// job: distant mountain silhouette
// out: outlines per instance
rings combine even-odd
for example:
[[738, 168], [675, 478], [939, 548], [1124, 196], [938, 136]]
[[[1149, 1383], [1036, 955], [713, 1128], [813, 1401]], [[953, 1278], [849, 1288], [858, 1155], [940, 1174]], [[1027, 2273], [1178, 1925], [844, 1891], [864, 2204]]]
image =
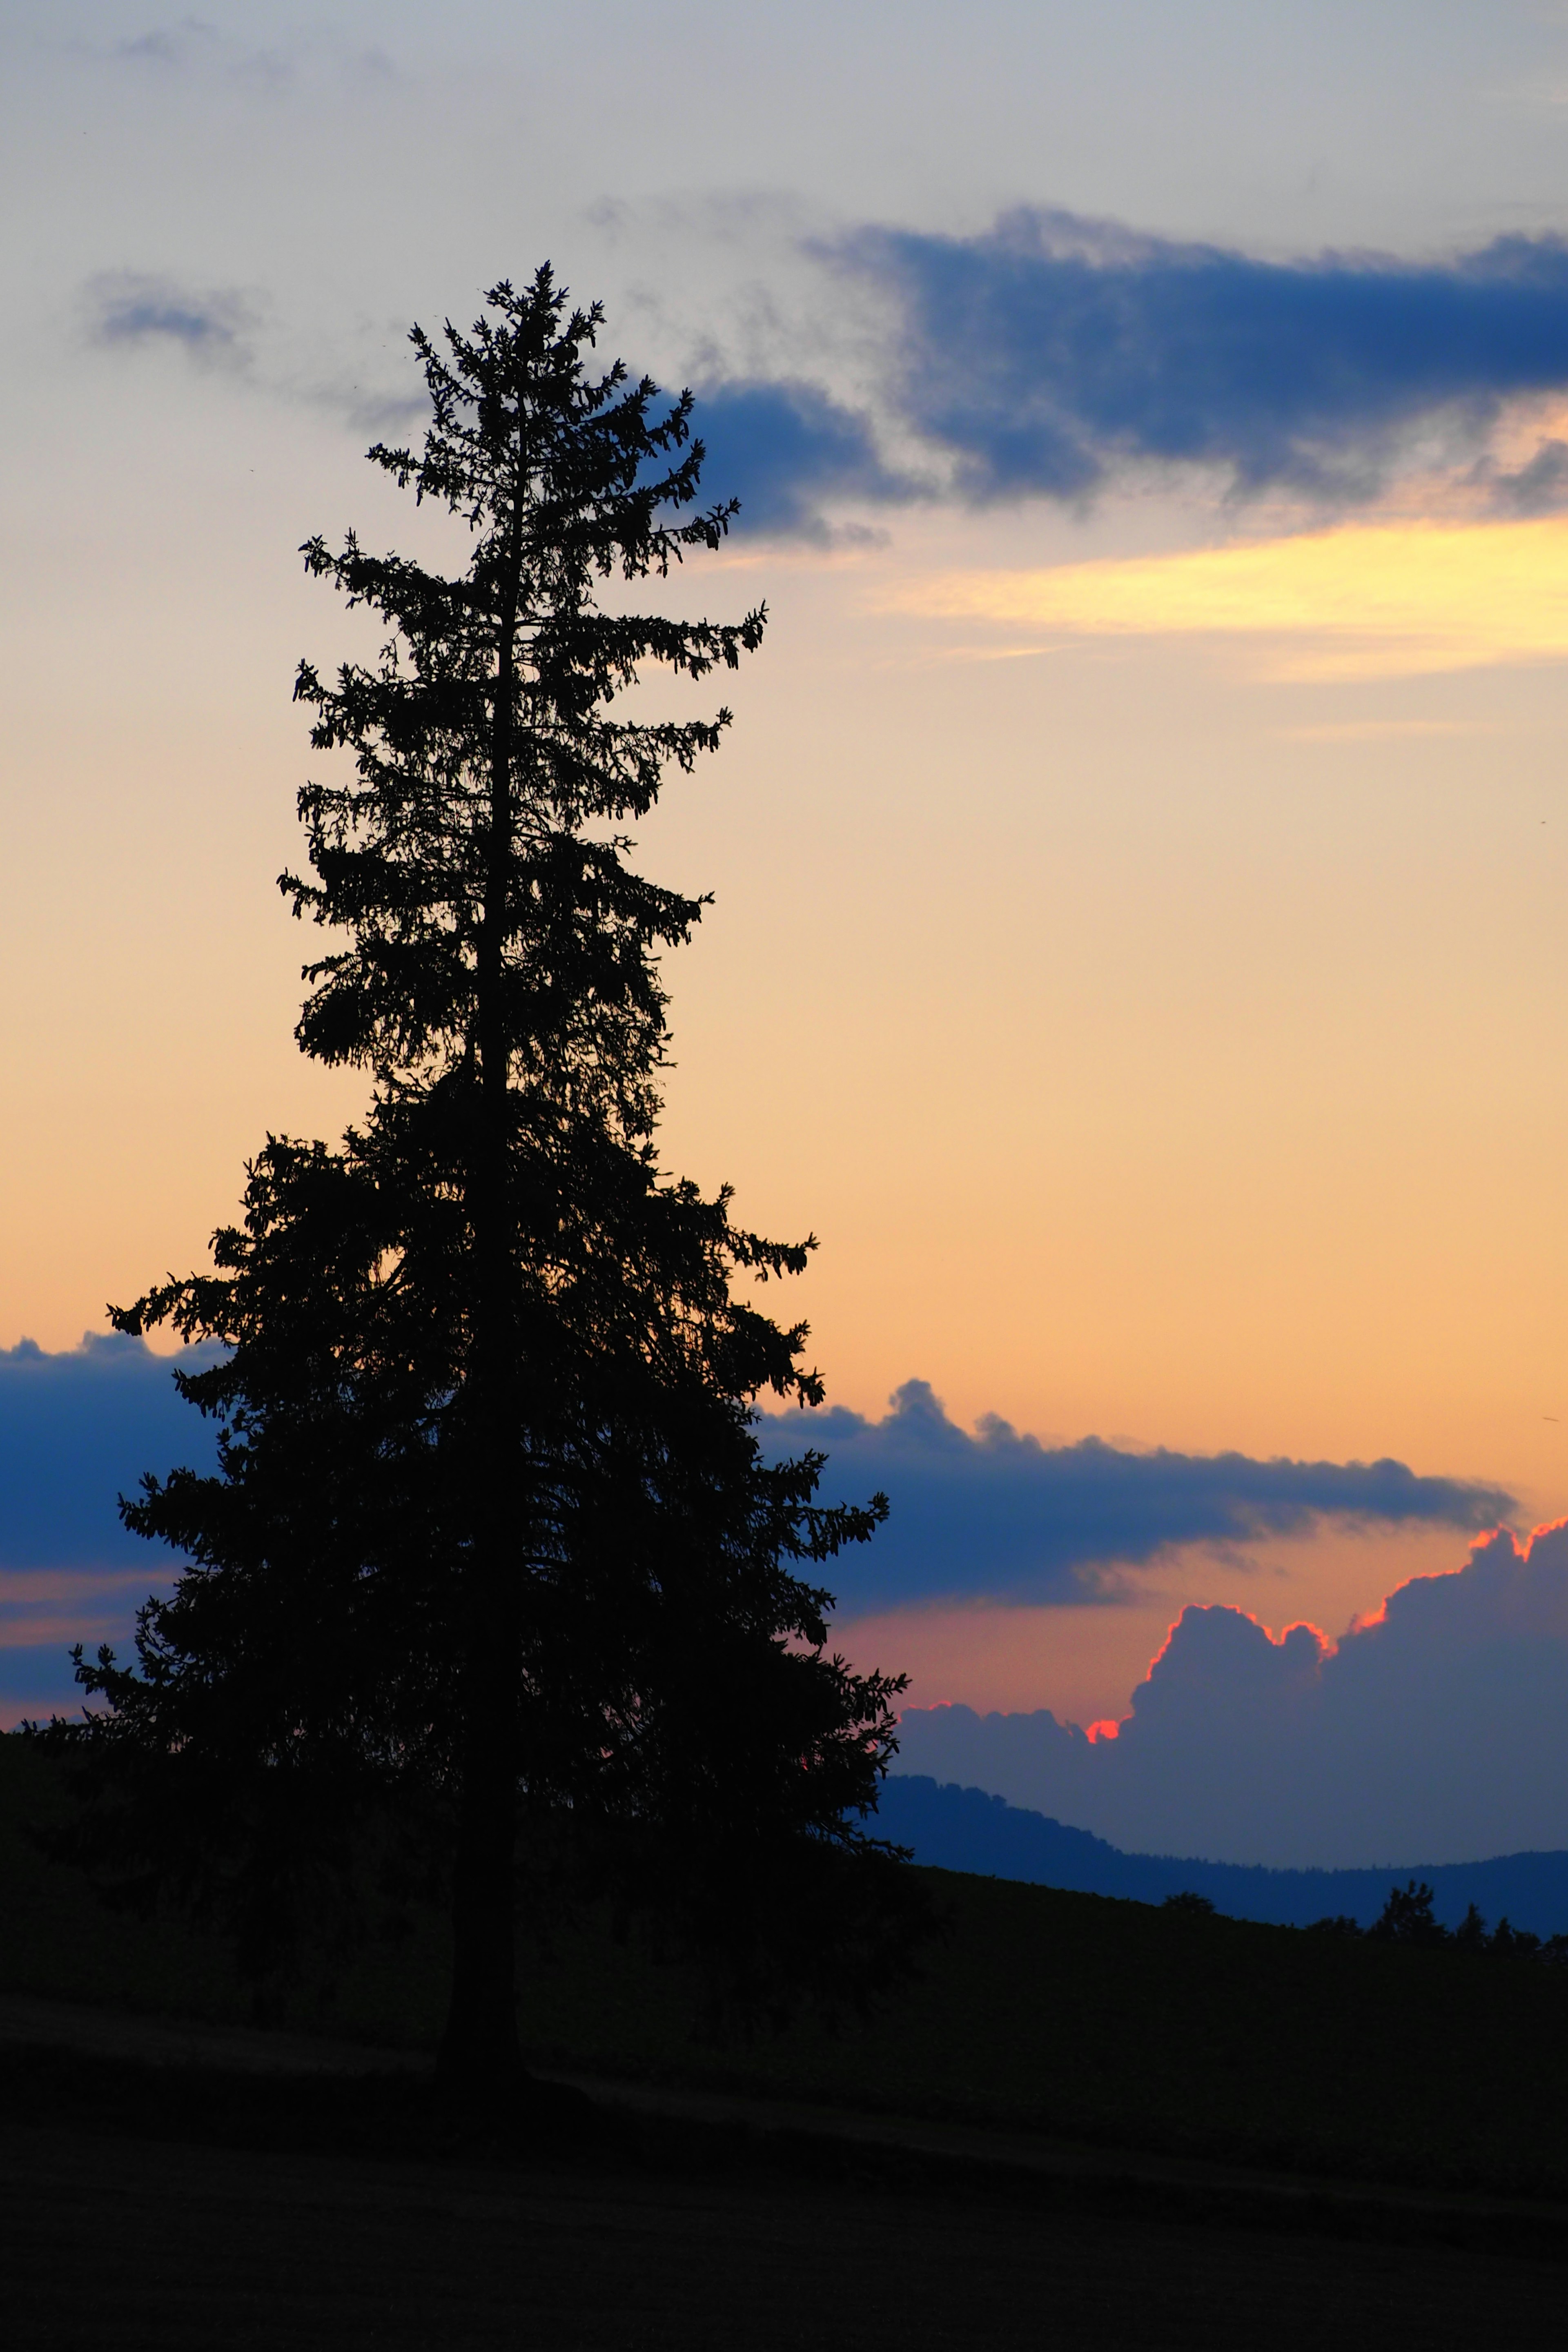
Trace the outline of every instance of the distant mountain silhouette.
[[894, 1774], [883, 1783], [878, 1815], [879, 1831], [913, 1850], [917, 1861], [940, 1867], [1156, 1904], [1183, 1890], [1202, 1894], [1228, 1916], [1302, 1927], [1327, 1916], [1345, 1914], [1368, 1926], [1383, 1909], [1392, 1885], [1415, 1877], [1432, 1885], [1437, 1918], [1454, 1927], [1472, 1901], [1490, 1923], [1505, 1915], [1514, 1927], [1546, 1936], [1568, 1930], [1568, 1852], [1523, 1853], [1464, 1864], [1436, 1865], [1417, 1862], [1344, 1870], [1282, 1869], [1125, 1853], [1099, 1837], [972, 1788], [940, 1784], [929, 1777]]

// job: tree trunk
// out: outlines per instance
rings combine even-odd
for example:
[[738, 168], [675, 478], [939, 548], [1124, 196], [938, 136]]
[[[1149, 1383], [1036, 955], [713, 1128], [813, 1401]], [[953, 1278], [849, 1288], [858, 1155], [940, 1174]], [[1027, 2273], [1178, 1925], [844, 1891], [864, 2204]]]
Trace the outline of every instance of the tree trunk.
[[509, 1213], [510, 1053], [501, 1003], [507, 916], [513, 855], [512, 705], [521, 577], [523, 463], [520, 446], [510, 569], [498, 617], [486, 887], [477, 944], [474, 1025], [479, 1080], [468, 1175], [472, 1289], [468, 1430], [472, 1452], [466, 1466], [473, 1519], [473, 1547], [465, 1567], [462, 1772], [453, 1886], [453, 1978], [438, 2064], [443, 2082], [467, 2101], [486, 2100], [523, 2076], [516, 2019], [515, 1877], [521, 1631], [521, 1456], [517, 1432], [515, 1273]]
[[453, 1960], [448, 2012], [438, 2052], [438, 2074], [444, 2085], [466, 2104], [489, 2105], [523, 2075], [516, 2018], [514, 1887], [516, 1803], [515, 1771], [510, 1738], [500, 1739], [480, 1696], [471, 1662], [468, 1684], [470, 1717], [459, 1808], [452, 1900]]

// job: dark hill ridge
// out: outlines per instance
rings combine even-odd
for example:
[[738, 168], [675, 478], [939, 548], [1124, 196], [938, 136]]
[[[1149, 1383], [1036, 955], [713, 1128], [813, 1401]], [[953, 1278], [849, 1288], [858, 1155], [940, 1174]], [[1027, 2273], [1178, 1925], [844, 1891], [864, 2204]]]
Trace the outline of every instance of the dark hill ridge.
[[1490, 1924], [1505, 1915], [1513, 1926], [1544, 1937], [1568, 1930], [1568, 1852], [1524, 1853], [1460, 1864], [1410, 1864], [1367, 1869], [1282, 1869], [1124, 1853], [1097, 1836], [976, 1790], [941, 1784], [924, 1776], [893, 1774], [883, 1784], [876, 1826], [928, 1865], [1152, 1903], [1183, 1890], [1202, 1894], [1228, 1916], [1300, 1927], [1328, 1916], [1346, 1914], [1366, 1927], [1381, 1913], [1392, 1885], [1416, 1877], [1434, 1887], [1436, 1914], [1446, 1925], [1457, 1925], [1472, 1901]]

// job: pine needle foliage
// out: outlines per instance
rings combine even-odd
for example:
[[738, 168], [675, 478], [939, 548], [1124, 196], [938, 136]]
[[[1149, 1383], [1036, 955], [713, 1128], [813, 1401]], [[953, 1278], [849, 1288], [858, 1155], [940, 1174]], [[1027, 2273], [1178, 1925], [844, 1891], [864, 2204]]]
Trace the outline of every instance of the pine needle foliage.
[[481, 2087], [517, 2067], [513, 1916], [553, 1846], [612, 1856], [623, 1894], [652, 1891], [761, 1979], [768, 1952], [798, 1979], [857, 1990], [885, 1964], [877, 1922], [897, 1909], [891, 1853], [863, 1828], [891, 1749], [898, 1679], [857, 1674], [826, 1648], [831, 1597], [816, 1573], [846, 1542], [866, 1540], [887, 1507], [818, 1505], [819, 1455], [765, 1464], [751, 1417], [758, 1394], [819, 1402], [802, 1325], [779, 1325], [737, 1287], [800, 1272], [814, 1243], [770, 1243], [658, 1162], [655, 1136], [669, 1036], [660, 960], [688, 939], [702, 906], [637, 872], [626, 827], [721, 739], [730, 713], [681, 720], [627, 717], [618, 698], [653, 671], [700, 683], [760, 645], [764, 610], [725, 624], [627, 611], [631, 589], [721, 543], [734, 507], [700, 507], [690, 399], [589, 364], [602, 314], [572, 309], [546, 268], [521, 291], [498, 284], [471, 332], [413, 333], [433, 413], [421, 449], [374, 447], [371, 459], [468, 535], [460, 570], [310, 540], [306, 568], [387, 625], [378, 657], [296, 679], [330, 773], [300, 795], [310, 867], [280, 879], [296, 912], [325, 933], [297, 1034], [308, 1055], [366, 1070], [372, 1107], [338, 1149], [273, 1138], [249, 1168], [242, 1223], [216, 1235], [212, 1273], [165, 1282], [113, 1320], [223, 1344], [216, 1362], [179, 1375], [184, 1394], [218, 1426], [217, 1473], [148, 1477], [126, 1520], [185, 1558], [174, 1594], [141, 1612], [137, 1666], [79, 1664], [97, 1715], [88, 1742], [136, 1775], [188, 1871], [263, 1943], [303, 1886], [355, 1904], [350, 1857], [417, 1822], [449, 1872], [455, 1974], [442, 2061], [453, 2080]]

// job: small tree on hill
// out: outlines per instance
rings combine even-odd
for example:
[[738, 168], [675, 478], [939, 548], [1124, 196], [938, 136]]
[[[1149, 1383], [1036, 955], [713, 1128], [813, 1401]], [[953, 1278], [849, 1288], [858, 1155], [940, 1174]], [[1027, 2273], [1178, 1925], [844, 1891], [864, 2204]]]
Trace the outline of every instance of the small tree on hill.
[[1489, 1947], [1486, 1922], [1477, 1905], [1471, 1900], [1459, 1925], [1453, 1932], [1452, 1941], [1457, 1950], [1473, 1955], [1485, 1953]]
[[1367, 1932], [1371, 1937], [1412, 1946], [1436, 1948], [1449, 1941], [1448, 1932], [1436, 1917], [1434, 1890], [1429, 1884], [1410, 1879], [1405, 1887], [1393, 1886], [1382, 1913]]
[[824, 1509], [814, 1501], [821, 1458], [764, 1465], [749, 1416], [760, 1391], [815, 1402], [821, 1384], [800, 1362], [805, 1328], [778, 1326], [732, 1288], [801, 1270], [811, 1244], [772, 1244], [734, 1225], [728, 1202], [661, 1173], [653, 1143], [668, 1033], [658, 957], [686, 938], [701, 908], [637, 873], [621, 827], [719, 739], [729, 714], [682, 722], [617, 717], [613, 702], [650, 664], [699, 681], [758, 646], [763, 611], [721, 625], [606, 609], [602, 586], [647, 579], [722, 541], [730, 509], [695, 509], [702, 447], [689, 439], [689, 394], [662, 408], [653, 384], [585, 367], [601, 314], [573, 311], [545, 268], [523, 293], [498, 285], [471, 334], [413, 335], [434, 410], [424, 448], [371, 451], [395, 479], [467, 524], [470, 560], [457, 572], [312, 540], [306, 566], [388, 625], [378, 661], [298, 676], [320, 753], [348, 753], [353, 775], [307, 786], [300, 800], [312, 872], [282, 887], [330, 935], [298, 1031], [307, 1053], [369, 1071], [373, 1108], [338, 1151], [274, 1139], [250, 1169], [243, 1224], [216, 1236], [216, 1272], [159, 1287], [113, 1319], [132, 1333], [162, 1322], [227, 1350], [181, 1387], [220, 1427], [219, 1472], [148, 1479], [127, 1520], [187, 1555], [174, 1597], [142, 1612], [135, 1672], [102, 1654], [79, 1678], [110, 1704], [91, 1739], [166, 1781], [262, 1924], [289, 1856], [321, 1852], [322, 1825], [391, 1808], [448, 1824], [455, 1969], [441, 2062], [456, 2082], [486, 2085], [518, 2065], [512, 1937], [520, 1819], [599, 1826], [684, 1890], [716, 1936], [771, 1890], [850, 1975], [868, 1965], [866, 1885], [888, 1853], [859, 1829], [890, 1751], [896, 1681], [855, 1674], [825, 1648], [830, 1596], [808, 1571], [871, 1530], [887, 1506]]

